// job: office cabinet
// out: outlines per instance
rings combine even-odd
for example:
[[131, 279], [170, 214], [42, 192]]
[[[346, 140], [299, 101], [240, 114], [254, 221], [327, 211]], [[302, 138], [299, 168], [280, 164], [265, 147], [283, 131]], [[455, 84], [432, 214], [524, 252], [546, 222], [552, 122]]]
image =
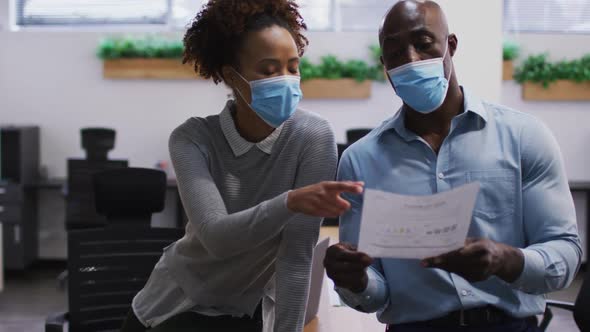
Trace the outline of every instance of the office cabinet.
[[39, 160], [39, 127], [0, 127], [0, 221], [3, 227], [3, 261], [5, 269], [14, 270], [24, 269], [28, 266], [37, 258], [38, 248], [37, 196], [35, 186], [38, 180]]

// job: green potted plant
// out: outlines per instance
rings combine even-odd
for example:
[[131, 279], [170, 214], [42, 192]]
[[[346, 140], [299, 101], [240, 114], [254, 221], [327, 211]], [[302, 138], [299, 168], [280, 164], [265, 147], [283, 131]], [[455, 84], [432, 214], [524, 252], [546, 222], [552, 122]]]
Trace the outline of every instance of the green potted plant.
[[503, 80], [513, 80], [514, 65], [514, 61], [518, 58], [520, 51], [520, 47], [516, 43], [508, 41], [503, 42]]
[[517, 82], [523, 85], [523, 98], [527, 100], [590, 100], [590, 55], [586, 55], [578, 59], [550, 62], [548, 54], [530, 55], [515, 71], [514, 77]]
[[371, 52], [374, 64], [370, 64], [362, 60], [349, 60], [345, 62], [339, 60], [336, 56], [330, 55], [324, 56], [318, 64], [314, 64], [304, 57], [300, 64], [300, 70], [302, 81], [302, 89], [306, 99], [322, 99], [327, 98], [350, 99], [358, 99], [369, 98], [371, 95], [371, 81], [383, 81], [385, 78], [382, 65], [379, 60], [381, 52], [379, 46], [371, 46]]
[[[103, 60], [104, 77], [115, 79], [194, 79], [196, 75], [191, 65], [182, 65], [181, 60], [184, 51], [182, 42], [178, 40], [150, 37], [140, 38], [127, 37], [107, 38], [102, 40], [97, 50], [97, 56]], [[322, 58], [319, 64], [314, 64], [306, 58], [301, 59], [300, 70], [302, 78], [302, 87], [306, 98], [368, 98], [371, 93], [371, 80], [381, 81], [385, 79], [383, 68], [380, 62], [381, 50], [379, 46], [370, 46], [372, 64], [361, 60], [340, 61], [337, 57], [329, 55]]]
[[108, 38], [103, 39], [99, 45], [97, 52], [97, 56], [103, 60], [103, 74], [105, 78], [118, 79], [193, 79], [198, 77], [190, 65], [183, 65], [181, 61], [182, 55], [184, 50], [182, 41], [149, 36], [141, 38], [126, 37]]

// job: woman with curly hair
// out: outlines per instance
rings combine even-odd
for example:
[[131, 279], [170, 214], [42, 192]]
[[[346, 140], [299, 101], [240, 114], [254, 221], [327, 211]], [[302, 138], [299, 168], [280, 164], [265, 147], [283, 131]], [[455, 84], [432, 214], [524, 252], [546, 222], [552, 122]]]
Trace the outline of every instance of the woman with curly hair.
[[327, 121], [314, 114], [296, 108], [302, 96], [300, 88], [299, 61], [308, 42], [302, 33], [306, 28], [294, 0], [210, 0], [197, 15], [186, 33], [184, 61], [192, 64], [200, 76], [224, 83], [232, 90], [234, 96], [218, 115], [191, 118], [174, 130], [169, 141], [170, 154], [176, 172], [180, 194], [189, 220], [184, 237], [166, 249], [146, 285], [135, 297], [123, 331], [261, 331], [302, 332], [313, 250], [317, 241], [322, 217], [338, 217], [351, 206], [339, 196], [342, 192], [361, 193], [363, 184], [352, 182], [333, 182], [337, 161], [336, 147], [333, 133]]

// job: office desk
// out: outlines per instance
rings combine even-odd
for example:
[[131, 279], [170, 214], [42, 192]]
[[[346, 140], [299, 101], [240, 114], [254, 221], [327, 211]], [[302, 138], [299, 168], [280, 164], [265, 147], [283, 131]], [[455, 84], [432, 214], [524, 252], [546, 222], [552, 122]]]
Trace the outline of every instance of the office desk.
[[[39, 258], [44, 259], [66, 259], [66, 238], [64, 221], [65, 217], [65, 204], [63, 188], [66, 182], [63, 178], [56, 178], [42, 181], [33, 186], [39, 192], [39, 225], [40, 239]], [[159, 227], [183, 227], [186, 219], [178, 193], [176, 180], [168, 180], [168, 184], [166, 208], [162, 213], [154, 215], [152, 225]], [[570, 186], [575, 201], [580, 233], [585, 250], [585, 255], [589, 250], [586, 235], [590, 219], [590, 182], [581, 182], [571, 181]], [[584, 257], [584, 262], [588, 261]]]
[[[167, 179], [167, 191], [172, 192], [174, 197], [176, 201], [176, 213], [175, 226], [180, 228], [184, 227], [185, 223], [187, 219], [184, 213], [180, 199], [178, 194], [177, 183], [175, 179]], [[47, 190], [54, 191], [59, 190], [64, 197], [67, 193], [67, 187], [66, 189], [67, 180], [63, 178], [51, 178], [40, 181], [36, 184], [32, 186], [38, 190]]]
[[570, 181], [569, 186], [574, 198], [574, 202], [576, 206], [576, 212], [578, 219], [578, 225], [580, 237], [584, 250], [582, 262], [587, 264], [588, 260], [588, 253], [590, 253], [590, 241], [588, 241], [588, 230], [590, 230], [590, 181]]
[[2, 292], [4, 285], [4, 274], [3, 255], [3, 230], [3, 226], [1, 222], [0, 225], [0, 292]]
[[[67, 237], [65, 221], [66, 219], [66, 185], [67, 181], [63, 178], [53, 178], [40, 181], [28, 187], [38, 193], [38, 204], [39, 246], [38, 257], [40, 260], [61, 261], [67, 259]], [[169, 180], [167, 184], [166, 203], [163, 211], [152, 216], [152, 227], [182, 227], [186, 219], [180, 201], [175, 180]]]

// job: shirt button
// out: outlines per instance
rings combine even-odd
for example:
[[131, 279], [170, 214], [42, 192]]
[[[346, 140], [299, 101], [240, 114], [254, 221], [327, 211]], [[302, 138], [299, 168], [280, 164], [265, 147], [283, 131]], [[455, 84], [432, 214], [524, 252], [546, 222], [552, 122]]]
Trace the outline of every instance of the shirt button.
[[444, 175], [442, 172], [438, 174], [438, 178], [442, 180], [443, 178], [444, 180]]
[[467, 296], [468, 294], [468, 292], [466, 290], [462, 290], [461, 293], [462, 296]]

